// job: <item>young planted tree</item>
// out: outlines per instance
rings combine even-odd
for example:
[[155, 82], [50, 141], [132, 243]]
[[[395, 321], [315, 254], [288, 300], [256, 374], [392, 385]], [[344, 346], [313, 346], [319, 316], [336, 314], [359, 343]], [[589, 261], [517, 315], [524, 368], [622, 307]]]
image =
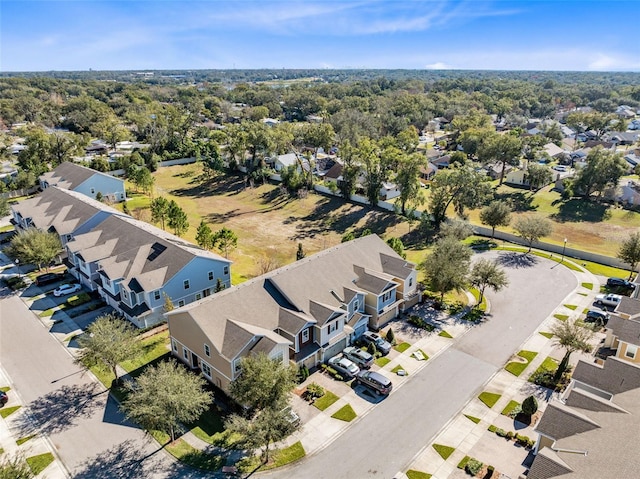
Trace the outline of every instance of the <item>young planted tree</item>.
[[215, 242], [213, 233], [210, 227], [202, 219], [196, 233], [196, 241], [199, 246], [203, 248], [208, 250], [213, 248]]
[[640, 233], [634, 232], [625, 240], [623, 242], [618, 252], [617, 257], [626, 263], [630, 265], [630, 270], [629, 281], [631, 279], [638, 263], [640, 262]]
[[180, 236], [186, 232], [189, 226], [188, 219], [186, 213], [178, 205], [175, 200], [171, 200], [168, 205], [167, 212], [167, 222], [169, 227], [173, 228], [174, 232], [178, 236]]
[[492, 228], [492, 239], [494, 238], [495, 228], [499, 226], [508, 226], [511, 220], [511, 208], [504, 202], [496, 200], [490, 203], [481, 210], [480, 215], [481, 223]]
[[163, 230], [165, 229], [165, 221], [167, 220], [169, 212], [169, 202], [166, 198], [162, 197], [158, 197], [151, 200], [150, 206], [152, 217], [152, 221], [156, 223], [160, 222]]
[[404, 250], [404, 246], [402, 241], [400, 238], [394, 237], [390, 237], [386, 242], [397, 254], [403, 258], [406, 258], [406, 254]]
[[481, 304], [484, 298], [484, 293], [487, 287], [492, 288], [495, 292], [499, 291], [508, 285], [508, 279], [504, 270], [498, 266], [497, 262], [486, 259], [480, 259], [473, 264], [469, 277], [469, 282], [480, 291], [480, 296], [477, 305]]
[[550, 221], [538, 216], [526, 216], [518, 219], [515, 224], [514, 228], [520, 237], [525, 241], [529, 248], [527, 254], [531, 251], [533, 243], [537, 241], [541, 238], [550, 235], [552, 231], [552, 226]]
[[460, 219], [454, 218], [446, 221], [441, 225], [440, 232], [440, 237], [450, 236], [453, 237], [459, 241], [466, 239], [474, 233], [473, 228], [468, 222]]
[[105, 315], [100, 317], [89, 326], [84, 334], [78, 337], [78, 344], [82, 349], [77, 357], [76, 361], [88, 368], [98, 365], [104, 366], [112, 370], [116, 384], [119, 380], [117, 365], [124, 360], [137, 358], [142, 352], [142, 347], [137, 338], [137, 333], [131, 324], [125, 320], [112, 315]]
[[203, 389], [206, 384], [205, 379], [188, 371], [182, 366], [172, 361], [165, 361], [156, 366], [152, 366], [146, 369], [137, 379], [126, 384], [129, 394], [123, 405], [123, 409], [127, 417], [149, 431], [156, 430], [170, 435], [172, 443], [176, 439], [175, 432], [181, 424], [194, 422], [213, 402], [213, 394]]
[[435, 292], [440, 293], [440, 302], [442, 303], [447, 292], [461, 289], [466, 285], [472, 253], [471, 249], [453, 237], [447, 236], [437, 241], [437, 242], [431, 253], [425, 260], [422, 265], [430, 290]]
[[163, 292], [163, 299], [164, 303], [163, 306], [163, 310], [166, 312], [172, 311], [175, 307], [169, 295], [165, 292]]
[[535, 396], [531, 395], [526, 398], [522, 403], [521, 408], [522, 413], [527, 416], [531, 417], [537, 412], [538, 408], [538, 404]]
[[570, 356], [573, 352], [579, 351], [587, 353], [592, 351], [592, 346], [589, 341], [593, 338], [594, 330], [585, 324], [575, 320], [567, 319], [569, 320], [556, 322], [550, 329], [554, 336], [555, 343], [564, 349], [565, 353], [554, 375], [554, 381], [559, 381], [568, 367]]
[[306, 255], [303, 248], [302, 243], [298, 243], [298, 248], [296, 254], [296, 260], [298, 261], [304, 258]]
[[8, 255], [19, 260], [23, 264], [36, 264], [40, 270], [44, 266], [48, 269], [49, 264], [59, 255], [62, 249], [62, 245], [59, 236], [55, 233], [42, 231], [35, 228], [30, 228], [21, 231], [12, 239], [10, 245], [4, 250]]
[[238, 238], [236, 234], [231, 230], [224, 227], [218, 231], [214, 235], [214, 245], [222, 251], [227, 259], [230, 251], [234, 249], [237, 245]]

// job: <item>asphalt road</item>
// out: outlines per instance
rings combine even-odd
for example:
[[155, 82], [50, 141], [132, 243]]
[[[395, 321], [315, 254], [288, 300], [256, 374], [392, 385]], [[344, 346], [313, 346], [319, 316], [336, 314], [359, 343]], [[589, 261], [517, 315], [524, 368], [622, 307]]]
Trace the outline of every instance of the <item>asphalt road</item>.
[[509, 276], [510, 286], [498, 294], [487, 293], [493, 307], [489, 321], [470, 330], [451, 347], [436, 358], [319, 453], [313, 455], [292, 468], [267, 474], [274, 477], [318, 478], [329, 477], [333, 479], [392, 478], [398, 471], [405, 470], [413, 459], [482, 387], [557, 306], [577, 285], [576, 277], [569, 269], [557, 266], [555, 262], [532, 256], [528, 259], [517, 253], [487, 252], [479, 256], [494, 259], [499, 257]]
[[36, 430], [47, 434], [61, 459], [73, 476], [77, 478], [108, 479], [186, 477], [190, 475], [172, 461], [140, 429], [125, 421], [114, 400], [109, 399], [105, 389], [82, 371], [69, 354], [48, 332], [39, 319], [34, 316], [20, 299], [5, 290], [0, 303], [0, 363], [13, 382], [15, 389], [24, 404], [29, 406], [30, 420], [21, 424], [21, 436], [27, 435]]

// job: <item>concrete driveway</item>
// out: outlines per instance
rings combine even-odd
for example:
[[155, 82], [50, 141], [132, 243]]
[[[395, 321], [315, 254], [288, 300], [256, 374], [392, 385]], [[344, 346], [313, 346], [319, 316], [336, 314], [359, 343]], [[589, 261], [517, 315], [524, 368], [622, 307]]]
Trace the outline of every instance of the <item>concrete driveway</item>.
[[326, 477], [350, 479], [355, 478], [388, 478], [405, 469], [412, 460], [485, 384], [565, 297], [577, 287], [577, 280], [572, 271], [549, 260], [533, 256], [525, 258], [521, 253], [497, 252], [485, 252], [475, 256], [499, 260], [509, 275], [510, 286], [497, 294], [486, 292], [491, 304], [491, 315], [487, 322], [456, 339], [452, 346], [434, 359], [363, 417], [359, 417], [354, 424], [319, 452], [290, 468], [265, 474], [274, 477]]

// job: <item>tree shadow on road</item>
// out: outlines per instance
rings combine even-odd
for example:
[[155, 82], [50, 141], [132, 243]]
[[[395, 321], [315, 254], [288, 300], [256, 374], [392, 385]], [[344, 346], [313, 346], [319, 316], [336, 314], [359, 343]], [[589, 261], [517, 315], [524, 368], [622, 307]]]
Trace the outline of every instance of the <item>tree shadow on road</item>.
[[71, 386], [65, 385], [60, 388], [37, 399], [28, 405], [29, 415], [22, 418], [18, 426], [22, 435], [38, 432], [48, 435], [66, 430], [75, 425], [80, 418], [90, 417], [95, 411], [103, 406], [101, 401], [97, 400], [98, 396], [107, 394], [107, 390], [96, 384], [88, 384], [80, 386]]
[[497, 263], [507, 268], [528, 268], [532, 267], [537, 264], [539, 260], [535, 255], [531, 255], [524, 253], [509, 251], [499, 253]]
[[[159, 446], [154, 452], [148, 453], [132, 440], [128, 440], [102, 452], [93, 458], [87, 459], [73, 475], [74, 479], [133, 479], [151, 477], [166, 471], [167, 463], [161, 460], [147, 460], [163, 449]], [[189, 477], [182, 475], [179, 477]]]

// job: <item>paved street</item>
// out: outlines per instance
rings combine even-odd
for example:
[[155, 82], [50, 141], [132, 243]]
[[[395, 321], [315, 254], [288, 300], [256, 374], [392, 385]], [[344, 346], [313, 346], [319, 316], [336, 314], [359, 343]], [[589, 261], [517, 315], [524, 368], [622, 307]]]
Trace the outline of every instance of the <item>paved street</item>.
[[507, 252], [482, 253], [482, 257], [499, 258], [509, 273], [510, 287], [497, 294], [488, 293], [492, 307], [491, 319], [481, 326], [473, 328], [450, 348], [435, 359], [367, 415], [361, 418], [326, 448], [287, 470], [273, 472], [268, 476], [317, 478], [326, 477], [329, 470], [331, 478], [390, 478], [405, 468], [436, 434], [482, 387], [532, 333], [536, 328], [577, 285], [576, 277], [569, 269], [557, 266], [555, 262], [532, 256], [527, 260], [520, 254], [513, 255]]

